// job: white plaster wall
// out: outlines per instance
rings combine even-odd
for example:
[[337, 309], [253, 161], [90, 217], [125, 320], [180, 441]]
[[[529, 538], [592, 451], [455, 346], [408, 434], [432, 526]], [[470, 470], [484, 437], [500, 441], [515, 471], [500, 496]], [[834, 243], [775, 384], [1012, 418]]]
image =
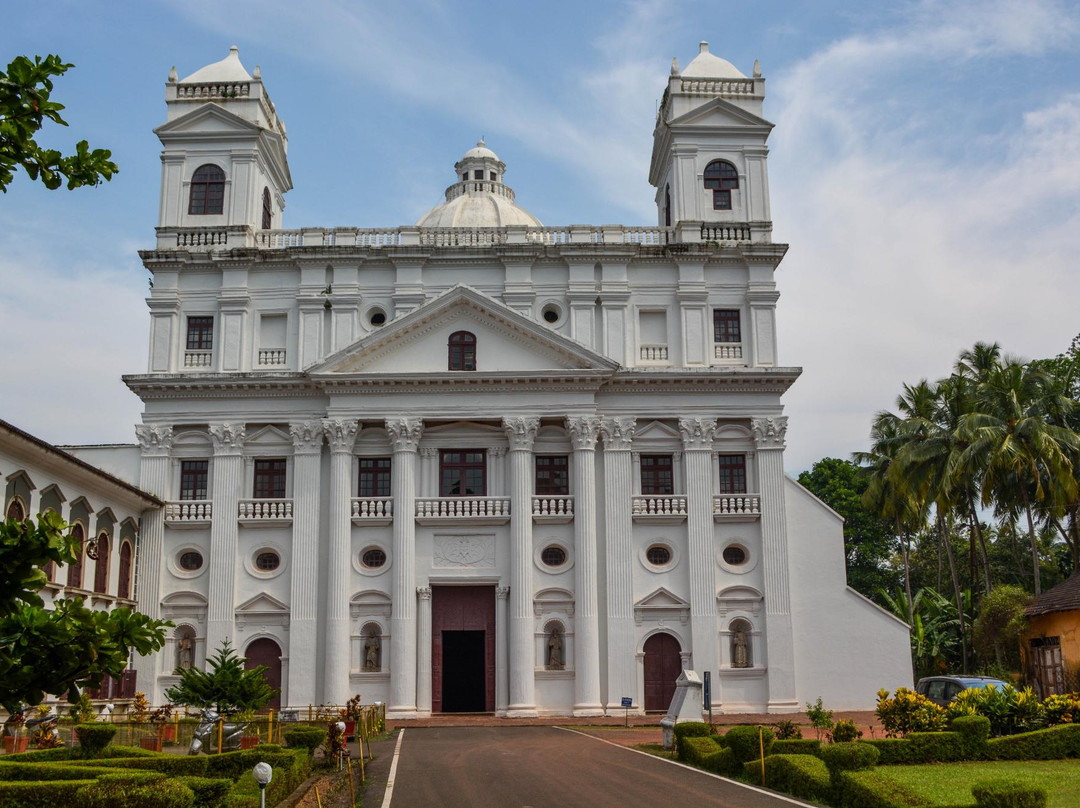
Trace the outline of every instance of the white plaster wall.
[[786, 493], [792, 614], [794, 635], [797, 697], [800, 703], [813, 702], [820, 696], [828, 709], [861, 710], [874, 709], [877, 689], [913, 685], [908, 626], [846, 586], [841, 518], [791, 478], [786, 479]]
[[[137, 444], [110, 444], [108, 445], [78, 446], [64, 446], [58, 447], [78, 458], [132, 485], [139, 486], [141, 452]], [[148, 492], [164, 498], [164, 492]]]

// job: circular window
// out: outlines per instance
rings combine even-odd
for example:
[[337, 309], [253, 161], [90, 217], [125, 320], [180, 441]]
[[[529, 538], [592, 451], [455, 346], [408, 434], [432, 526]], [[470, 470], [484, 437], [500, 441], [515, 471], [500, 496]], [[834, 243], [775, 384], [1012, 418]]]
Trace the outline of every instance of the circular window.
[[724, 561], [728, 564], [734, 566], [739, 566], [745, 563], [747, 559], [747, 554], [745, 549], [738, 545], [730, 545], [724, 548], [722, 555]]
[[387, 556], [384, 550], [378, 547], [372, 547], [363, 551], [361, 555], [361, 562], [364, 567], [371, 569], [376, 569], [384, 566], [387, 560]]
[[548, 324], [554, 326], [560, 325], [563, 319], [563, 308], [558, 304], [553, 302], [549, 302], [542, 307], [541, 312], [542, 319]]
[[201, 569], [203, 565], [203, 556], [198, 551], [186, 551], [180, 554], [178, 561], [179, 567], [183, 570], [191, 572]]
[[544, 320], [549, 323], [556, 323], [559, 319], [559, 313], [552, 308], [547, 308], [543, 313]]
[[671, 549], [664, 545], [657, 544], [649, 547], [646, 552], [646, 558], [649, 563], [655, 566], [666, 566], [671, 562], [672, 556]]
[[551, 545], [543, 549], [541, 556], [541, 560], [544, 565], [548, 567], [561, 567], [567, 562], [567, 554], [565, 549], [557, 545]]
[[371, 326], [376, 327], [382, 326], [386, 323], [387, 315], [383, 310], [375, 308], [371, 310], [368, 317], [368, 321]]
[[280, 558], [276, 552], [270, 551], [263, 551], [258, 553], [255, 559], [255, 567], [261, 571], [268, 572], [276, 570], [280, 565]]

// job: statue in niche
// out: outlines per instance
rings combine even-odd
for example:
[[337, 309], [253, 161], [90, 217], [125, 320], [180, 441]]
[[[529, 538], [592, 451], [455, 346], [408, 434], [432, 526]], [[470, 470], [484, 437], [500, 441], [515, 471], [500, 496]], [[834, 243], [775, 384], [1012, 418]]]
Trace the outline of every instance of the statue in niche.
[[750, 667], [747, 634], [743, 627], [739, 626], [734, 633], [732, 641], [732, 665], [736, 668], [745, 668]]
[[563, 647], [563, 643], [560, 630], [556, 627], [551, 630], [547, 643], [548, 651], [548, 660], [547, 669], [552, 670], [564, 670]]
[[177, 645], [177, 653], [178, 667], [186, 669], [193, 667], [194, 662], [193, 653], [194, 640], [188, 635], [184, 635], [179, 638]]
[[369, 672], [376, 672], [380, 671], [380, 656], [381, 644], [378, 634], [373, 630], [368, 636], [365, 642], [365, 658], [363, 670]]

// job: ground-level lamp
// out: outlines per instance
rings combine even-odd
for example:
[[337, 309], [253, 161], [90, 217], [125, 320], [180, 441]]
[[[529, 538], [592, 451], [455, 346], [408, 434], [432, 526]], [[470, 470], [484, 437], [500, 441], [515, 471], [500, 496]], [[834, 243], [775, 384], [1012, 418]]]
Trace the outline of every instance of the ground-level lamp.
[[265, 808], [265, 793], [267, 785], [271, 782], [272, 776], [272, 767], [268, 764], [264, 762], [259, 762], [253, 768], [253, 775], [260, 789], [260, 802], [261, 808]]

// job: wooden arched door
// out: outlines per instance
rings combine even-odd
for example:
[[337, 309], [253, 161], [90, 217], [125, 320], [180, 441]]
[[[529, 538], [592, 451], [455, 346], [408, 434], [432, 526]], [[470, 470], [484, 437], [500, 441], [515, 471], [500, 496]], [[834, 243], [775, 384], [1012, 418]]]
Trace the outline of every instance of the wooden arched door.
[[245, 651], [245, 670], [264, 664], [268, 669], [265, 673], [265, 677], [269, 685], [278, 691], [267, 706], [277, 711], [281, 708], [281, 695], [280, 691], [282, 678], [281, 650], [279, 646], [274, 640], [267, 638], [261, 638], [252, 642]]
[[644, 644], [644, 706], [646, 711], [667, 711], [675, 692], [676, 681], [682, 670], [680, 644], [674, 636], [666, 633], [658, 633], [649, 637]]

